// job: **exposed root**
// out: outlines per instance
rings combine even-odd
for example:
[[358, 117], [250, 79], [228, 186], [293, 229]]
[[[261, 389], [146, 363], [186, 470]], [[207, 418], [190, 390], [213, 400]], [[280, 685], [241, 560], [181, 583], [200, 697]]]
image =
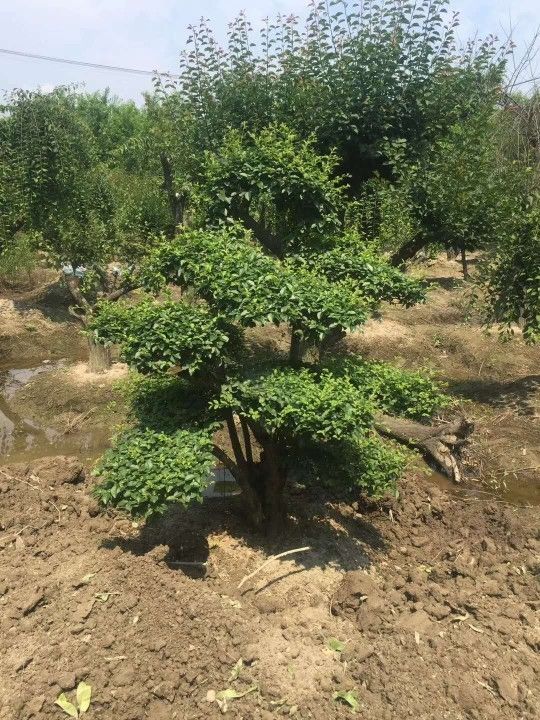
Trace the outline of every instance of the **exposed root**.
[[460, 447], [467, 443], [468, 439], [474, 428], [474, 424], [463, 417], [449, 423], [435, 426], [428, 426], [411, 420], [384, 415], [379, 415], [376, 420], [375, 426], [378, 432], [419, 450], [427, 460], [432, 462], [446, 475], [457, 483], [461, 482], [462, 475], [458, 459]]

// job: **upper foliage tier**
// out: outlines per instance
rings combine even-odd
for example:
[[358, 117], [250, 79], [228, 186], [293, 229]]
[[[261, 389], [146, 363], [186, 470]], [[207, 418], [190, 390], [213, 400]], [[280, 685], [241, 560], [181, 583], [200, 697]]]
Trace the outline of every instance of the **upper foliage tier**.
[[283, 262], [266, 254], [252, 239], [251, 234], [239, 225], [215, 229], [187, 231], [173, 241], [165, 242], [153, 252], [138, 278], [147, 288], [156, 290], [168, 281], [191, 287], [219, 313], [229, 320], [247, 326], [269, 323], [289, 323], [309, 342], [318, 343], [332, 329], [350, 330], [364, 323], [380, 300], [397, 299], [408, 304], [424, 296], [418, 283], [392, 268], [381, 257], [358, 255], [356, 263], [351, 257], [351, 271], [332, 277], [332, 256], [328, 255], [328, 264], [323, 272], [325, 253], [320, 264], [291, 260]]

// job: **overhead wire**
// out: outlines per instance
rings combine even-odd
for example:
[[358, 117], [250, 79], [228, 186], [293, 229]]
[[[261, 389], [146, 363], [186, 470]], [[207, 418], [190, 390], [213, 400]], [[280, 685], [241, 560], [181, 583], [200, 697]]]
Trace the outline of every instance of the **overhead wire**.
[[30, 53], [26, 52], [0, 48], [0, 53], [38, 60], [53, 62], [104, 70], [114, 71], [146, 76], [163, 75], [176, 79], [180, 79], [178, 75], [164, 71], [140, 69], [127, 67], [110, 65], [56, 57]]

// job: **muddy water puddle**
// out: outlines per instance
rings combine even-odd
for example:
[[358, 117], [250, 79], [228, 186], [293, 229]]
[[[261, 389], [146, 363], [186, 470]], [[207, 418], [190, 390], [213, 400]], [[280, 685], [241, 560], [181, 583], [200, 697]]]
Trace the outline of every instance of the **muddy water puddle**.
[[474, 483], [470, 482], [461, 484], [456, 484], [444, 475], [436, 471], [431, 471], [428, 476], [429, 482], [443, 490], [464, 499], [473, 501], [486, 500], [492, 500], [515, 506], [540, 506], [540, 482], [537, 478], [534, 482], [520, 480], [519, 473], [509, 473], [506, 477], [501, 479], [500, 485], [496, 488], [491, 488], [479, 482]]
[[67, 360], [59, 360], [54, 362], [46, 361], [37, 367], [0, 369], [0, 462], [19, 463], [47, 456], [62, 455], [77, 455], [88, 461], [93, 461], [107, 448], [111, 432], [108, 428], [76, 433], [61, 432], [54, 428], [39, 424], [29, 417], [24, 417], [16, 412], [11, 401], [17, 391], [41, 374], [54, 371], [67, 366]]

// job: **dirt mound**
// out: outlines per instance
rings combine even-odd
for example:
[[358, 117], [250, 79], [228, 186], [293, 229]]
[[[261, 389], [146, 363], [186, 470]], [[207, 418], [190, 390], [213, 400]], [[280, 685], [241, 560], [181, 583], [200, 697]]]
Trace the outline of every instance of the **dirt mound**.
[[[89, 485], [77, 459], [52, 458], [26, 466], [0, 468], [0, 552], [5, 579], [0, 585], [0, 640], [6, 651], [0, 660], [1, 720], [64, 717], [54, 701], [62, 690], [69, 695], [81, 679], [92, 685], [93, 699], [88, 716], [120, 720], [222, 718], [219, 692], [231, 688], [240, 696], [228, 701], [228, 716], [264, 720], [286, 716], [320, 719], [348, 717], [352, 711], [332, 698], [337, 691], [355, 691], [362, 718], [485, 718], [534, 720], [538, 715], [539, 660], [538, 581], [540, 542], [535, 509], [512, 509], [501, 503], [459, 500], [413, 479], [407, 483], [400, 500], [381, 506], [321, 505], [321, 499], [304, 494], [292, 499], [293, 516], [287, 536], [274, 546], [246, 532], [236, 513], [235, 501], [212, 500], [188, 512], [175, 509], [161, 521], [141, 526], [117, 514], [102, 515], [89, 494]], [[307, 544], [312, 549], [271, 564], [238, 589], [240, 579], [260, 566], [271, 553]]]

